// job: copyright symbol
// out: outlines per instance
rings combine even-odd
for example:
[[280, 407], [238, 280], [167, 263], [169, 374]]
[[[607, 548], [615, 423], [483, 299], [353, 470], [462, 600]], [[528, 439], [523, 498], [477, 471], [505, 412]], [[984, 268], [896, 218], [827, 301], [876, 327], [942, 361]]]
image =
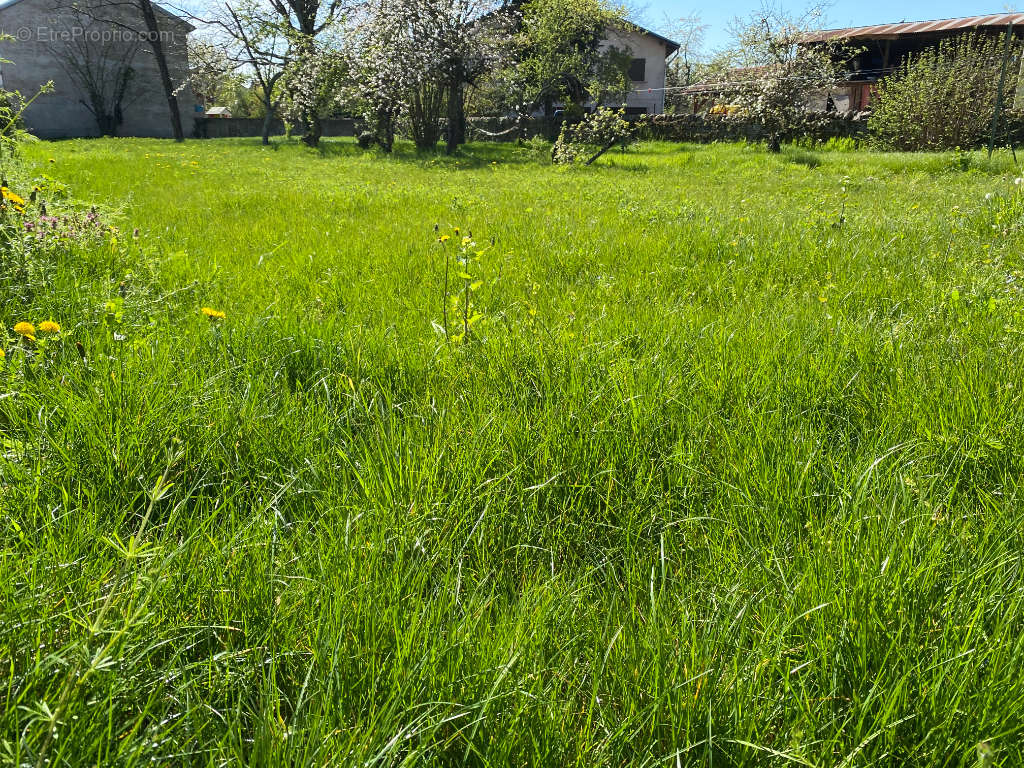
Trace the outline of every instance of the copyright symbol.
[[21, 42], [29, 42], [32, 38], [32, 30], [28, 28], [22, 27], [17, 30], [16, 35], [16, 39]]

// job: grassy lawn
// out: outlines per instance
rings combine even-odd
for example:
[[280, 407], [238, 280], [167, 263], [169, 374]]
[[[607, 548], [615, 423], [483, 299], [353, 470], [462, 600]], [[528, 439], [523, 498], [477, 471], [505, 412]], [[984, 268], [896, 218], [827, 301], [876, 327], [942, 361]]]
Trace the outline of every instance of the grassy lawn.
[[[649, 144], [581, 170], [550, 167], [542, 149], [473, 145], [456, 159], [363, 153], [350, 142], [329, 143], [320, 154], [291, 144], [106, 140], [27, 145], [28, 177], [96, 206], [120, 231], [57, 260], [21, 294], [0, 299], [2, 324], [57, 319], [64, 332], [29, 350], [10, 333], [0, 403], [0, 765], [532, 766], [779, 765], [1017, 765], [1024, 761], [1023, 251], [1024, 204], [1012, 158], [893, 155]], [[461, 339], [467, 295], [474, 326]], [[211, 322], [201, 306], [227, 314]]]

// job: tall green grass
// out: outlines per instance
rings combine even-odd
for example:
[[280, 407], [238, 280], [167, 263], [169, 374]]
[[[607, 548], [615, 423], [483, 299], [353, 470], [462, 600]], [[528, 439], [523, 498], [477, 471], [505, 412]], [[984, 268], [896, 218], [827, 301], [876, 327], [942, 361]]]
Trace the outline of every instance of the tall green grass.
[[[581, 765], [1017, 765], [1024, 757], [1024, 584], [1021, 250], [1024, 203], [1010, 156], [964, 164], [950, 155], [919, 156], [648, 144], [585, 169], [554, 169], [537, 150], [479, 145], [452, 159], [401, 152], [389, 159], [338, 141], [317, 154], [291, 144], [110, 140], [27, 146], [30, 174], [49, 174], [119, 223], [121, 245], [68, 258], [29, 303], [3, 305], [3, 325], [52, 315], [65, 329], [48, 368], [5, 370], [0, 468], [0, 760], [12, 765]], [[443, 340], [444, 266], [471, 235], [473, 301], [484, 318], [464, 344]], [[224, 310], [224, 322], [206, 320], [200, 307]], [[450, 295], [465, 284], [454, 265]]]

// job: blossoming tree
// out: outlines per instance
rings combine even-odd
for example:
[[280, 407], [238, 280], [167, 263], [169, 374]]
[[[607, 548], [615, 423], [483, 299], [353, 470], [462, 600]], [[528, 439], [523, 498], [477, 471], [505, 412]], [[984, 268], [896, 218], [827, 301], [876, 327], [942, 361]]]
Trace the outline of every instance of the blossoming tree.
[[463, 110], [463, 86], [491, 65], [501, 49], [500, 41], [493, 28], [481, 21], [495, 10], [494, 0], [370, 0], [350, 29], [350, 43], [346, 46], [351, 82], [343, 97], [363, 111], [379, 145], [390, 152], [399, 119], [408, 118], [414, 140], [421, 149], [433, 147], [442, 134], [442, 116], [447, 113], [447, 148], [451, 153], [459, 142]]
[[801, 15], [793, 16], [767, 6], [746, 20], [735, 22], [734, 28], [737, 44], [727, 57], [726, 85], [723, 96], [744, 116], [760, 124], [769, 150], [777, 152], [784, 137], [802, 131], [812, 117], [807, 105], [813, 95], [827, 90], [836, 83], [840, 63], [851, 55], [844, 40], [812, 41], [812, 33], [821, 26], [823, 11], [821, 7], [813, 7]]

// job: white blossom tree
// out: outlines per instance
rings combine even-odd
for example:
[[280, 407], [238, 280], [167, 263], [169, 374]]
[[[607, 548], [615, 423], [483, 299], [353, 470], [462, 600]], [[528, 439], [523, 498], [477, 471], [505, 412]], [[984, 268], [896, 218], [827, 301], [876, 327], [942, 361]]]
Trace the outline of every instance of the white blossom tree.
[[761, 126], [768, 149], [778, 152], [783, 138], [805, 129], [810, 116], [808, 107], [810, 97], [833, 86], [837, 80], [839, 64], [852, 55], [843, 40], [812, 41], [812, 33], [821, 27], [823, 12], [820, 6], [813, 7], [799, 16], [793, 16], [769, 6], [744, 21], [736, 21], [734, 28], [737, 44], [729, 53], [728, 60], [730, 65], [724, 95], [741, 113]]
[[458, 142], [462, 118], [463, 86], [487, 67], [500, 47], [491, 27], [480, 21], [496, 8], [493, 0], [370, 0], [350, 30], [350, 42], [346, 49], [349, 54], [351, 83], [344, 95], [348, 102], [360, 106], [381, 147], [390, 152], [399, 120], [409, 118], [416, 145], [427, 149], [439, 139], [443, 108], [447, 111], [448, 151], [453, 152]]
[[589, 166], [615, 145], [620, 143], [623, 148], [635, 140], [643, 124], [642, 120], [630, 121], [626, 119], [624, 109], [615, 110], [605, 107], [598, 107], [595, 111], [589, 114], [576, 124], [563, 123], [560, 133], [553, 147], [552, 161], [557, 164], [571, 164], [579, 162]]
[[283, 93], [280, 107], [283, 117], [292, 124], [300, 126], [302, 133], [301, 140], [310, 147], [318, 146], [322, 133], [322, 119], [337, 108], [341, 92], [348, 77], [348, 60], [336, 47], [328, 45], [321, 41], [306, 40], [295, 50], [294, 57], [285, 70], [282, 80]]

